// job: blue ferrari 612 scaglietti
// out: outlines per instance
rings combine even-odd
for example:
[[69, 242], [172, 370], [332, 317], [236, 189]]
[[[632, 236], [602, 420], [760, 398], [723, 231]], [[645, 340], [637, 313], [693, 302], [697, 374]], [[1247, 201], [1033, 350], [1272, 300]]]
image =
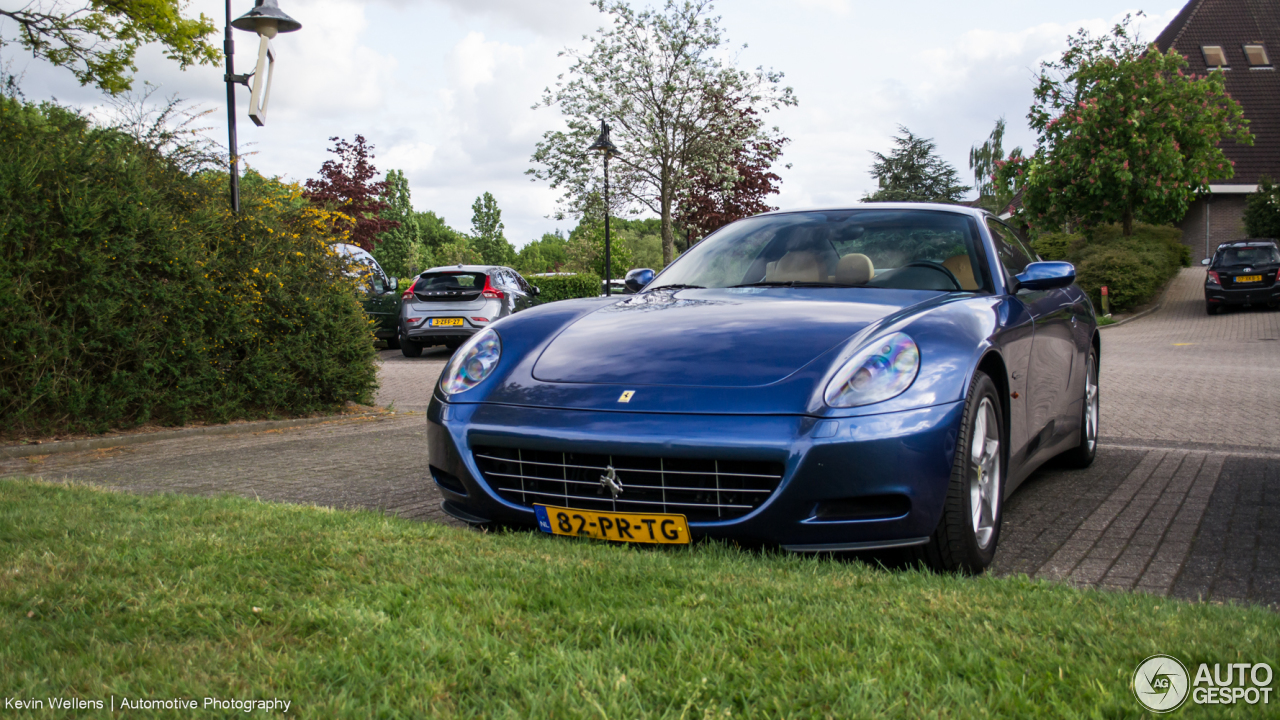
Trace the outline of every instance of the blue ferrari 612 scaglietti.
[[698, 243], [660, 273], [639, 269], [627, 274], [635, 295], [552, 302], [504, 319], [469, 339], [453, 356], [434, 391], [428, 415], [429, 472], [445, 498], [444, 511], [467, 522], [536, 526], [546, 532], [645, 543], [685, 543], [702, 536], [778, 545], [798, 553], [910, 548], [935, 569], [979, 572], [991, 562], [999, 539], [1003, 501], [1036, 467], [1057, 455], [1076, 467], [1092, 463], [1098, 436], [1100, 339], [1092, 306], [1068, 263], [1039, 261], [1013, 230], [985, 211], [958, 206], [902, 203], [762, 214], [727, 225]]

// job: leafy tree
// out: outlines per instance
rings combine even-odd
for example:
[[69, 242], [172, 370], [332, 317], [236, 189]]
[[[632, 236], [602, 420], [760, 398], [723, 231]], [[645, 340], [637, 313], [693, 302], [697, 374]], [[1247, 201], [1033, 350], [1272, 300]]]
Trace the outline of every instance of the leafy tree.
[[1257, 238], [1271, 238], [1280, 240], [1280, 186], [1273, 182], [1269, 177], [1263, 176], [1260, 180], [1258, 192], [1248, 196], [1244, 220], [1247, 236]]
[[[8, 18], [17, 24], [17, 44], [34, 55], [71, 71], [83, 86], [91, 84], [112, 95], [131, 89], [135, 53], [142, 44], [160, 43], [169, 59], [177, 61], [183, 70], [193, 64], [217, 64], [221, 56], [219, 48], [208, 40], [218, 31], [213, 20], [202, 14], [196, 19], [184, 17], [182, 11], [186, 4], [180, 0], [83, 0], [68, 6], [56, 0], [33, 0], [16, 9], [0, 8], [0, 18]], [[0, 47], [14, 41], [0, 37]]]
[[503, 235], [504, 226], [501, 220], [501, 211], [491, 193], [487, 192], [476, 199], [472, 206], [473, 211], [471, 247], [482, 259], [485, 264], [496, 265], [511, 265], [515, 259], [515, 251]]
[[[601, 277], [605, 277], [605, 248], [604, 223], [602, 219], [598, 221], [584, 221], [571, 233], [566, 247], [567, 257], [567, 271], [594, 274]], [[610, 217], [610, 263], [613, 278], [622, 278], [633, 265], [630, 251], [626, 244], [617, 242], [618, 234], [625, 231], [624, 221]]]
[[972, 147], [969, 158], [969, 167], [974, 173], [975, 187], [979, 194], [979, 201], [982, 206], [996, 213], [1002, 213], [1009, 209], [1016, 193], [1021, 186], [1021, 177], [1007, 177], [1002, 181], [997, 178], [996, 172], [1000, 164], [1007, 162], [1010, 157], [1022, 157], [1022, 150], [1019, 146], [1011, 150], [1007, 157], [1003, 149], [1003, 137], [1006, 126], [1004, 117], [997, 120], [990, 137], [980, 146]]
[[863, 198], [864, 202], [958, 202], [969, 187], [959, 185], [959, 177], [955, 168], [936, 154], [936, 143], [931, 139], [917, 137], [907, 127], [899, 125], [900, 136], [894, 138], [896, 148], [887, 155], [872, 151], [876, 160], [873, 164], [871, 174], [878, 182], [880, 190]]
[[392, 169], [386, 174], [385, 189], [380, 199], [388, 206], [380, 214], [381, 218], [395, 222], [397, 226], [383, 233], [372, 253], [381, 266], [389, 273], [398, 277], [407, 277], [413, 267], [422, 267], [414, 262], [421, 254], [417, 247], [421, 242], [418, 224], [412, 205], [409, 185], [402, 171]]
[[1203, 77], [1185, 73], [1186, 60], [1173, 49], [1165, 54], [1130, 37], [1128, 16], [1106, 36], [1095, 39], [1082, 29], [1069, 39], [1069, 47], [1057, 62], [1043, 63], [1028, 119], [1039, 135], [1036, 153], [1030, 158], [1013, 158], [998, 169], [998, 182], [1025, 181], [1023, 207], [1028, 223], [1036, 227], [1059, 226], [1078, 221], [1086, 228], [1119, 221], [1126, 237], [1132, 234], [1134, 220], [1160, 225], [1181, 220], [1193, 198], [1213, 180], [1229, 178], [1235, 172], [1217, 144], [1224, 140], [1253, 144], [1240, 106], [1227, 95], [1220, 70]]
[[721, 177], [703, 168], [697, 168], [681, 199], [677, 223], [701, 237], [735, 220], [776, 209], [765, 201], [769, 195], [779, 193], [781, 178], [770, 169], [789, 140], [775, 130], [766, 131], [755, 109], [725, 99], [720, 110], [725, 115], [716, 124], [724, 127], [729, 136], [729, 144], [733, 144], [735, 138], [749, 138], [733, 149], [730, 165], [733, 172], [730, 176]]
[[520, 251], [516, 260], [517, 266], [523, 273], [530, 273], [559, 272], [568, 264], [567, 243], [566, 239], [558, 230], [554, 233], [545, 233], [540, 239], [529, 242]]
[[373, 146], [367, 144], [363, 136], [356, 135], [354, 144], [336, 137], [329, 138], [335, 145], [330, 149], [339, 159], [325, 161], [322, 166], [319, 179], [308, 179], [305, 183], [305, 197], [312, 202], [337, 211], [346, 216], [351, 224], [350, 242], [366, 250], [371, 250], [381, 234], [398, 227], [398, 222], [380, 216], [390, 206], [381, 199], [387, 192], [387, 181], [374, 181], [378, 174], [373, 162]]
[[622, 153], [611, 162], [611, 200], [621, 209], [646, 208], [661, 218], [664, 263], [674, 256], [673, 218], [679, 199], [696, 174], [707, 174], [714, 182], [735, 181], [734, 150], [760, 137], [760, 125], [743, 137], [728, 126], [720, 98], [738, 98], [740, 106], [763, 112], [796, 102], [791, 88], [779, 87], [783, 74], [761, 68], [749, 73], [722, 61], [725, 40], [718, 17], [710, 17], [711, 0], [666, 0], [661, 10], [634, 10], [621, 0], [593, 0], [597, 9], [611, 18], [612, 27], [598, 30], [586, 52], [568, 49], [561, 53], [575, 60], [568, 73], [544, 93], [541, 105], [556, 106], [568, 120], [568, 131], [547, 131], [535, 149], [529, 174], [566, 191], [562, 199], [570, 211], [582, 217], [584, 203], [600, 186], [601, 159], [587, 151], [598, 131], [602, 117], [614, 126], [613, 140]]

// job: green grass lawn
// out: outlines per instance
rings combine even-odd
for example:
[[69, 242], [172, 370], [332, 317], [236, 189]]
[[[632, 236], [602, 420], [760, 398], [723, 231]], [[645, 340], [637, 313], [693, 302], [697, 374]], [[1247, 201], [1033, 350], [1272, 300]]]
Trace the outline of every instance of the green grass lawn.
[[[1089, 591], [1023, 579], [958, 578], [913, 571], [886, 571], [855, 562], [744, 551], [712, 543], [672, 550], [627, 547], [526, 533], [487, 534], [386, 517], [228, 498], [141, 496], [12, 480], [0, 482], [0, 697], [289, 699], [291, 716], [316, 717], [724, 718], [731, 717], [1135, 717], [1143, 715], [1129, 689], [1129, 677], [1141, 659], [1161, 652], [1192, 662], [1268, 662], [1280, 671], [1280, 616], [1265, 609], [1186, 603], [1146, 595]], [[1202, 706], [1176, 711], [1189, 717], [1265, 714], [1259, 707]], [[183, 711], [131, 713], [151, 717], [212, 715]], [[43, 716], [6, 710], [5, 718]]]

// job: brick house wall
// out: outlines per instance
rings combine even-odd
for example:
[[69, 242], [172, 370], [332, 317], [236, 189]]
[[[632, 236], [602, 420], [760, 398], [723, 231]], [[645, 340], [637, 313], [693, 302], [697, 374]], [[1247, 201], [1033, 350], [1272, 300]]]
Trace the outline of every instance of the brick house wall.
[[1211, 194], [1197, 199], [1191, 206], [1179, 226], [1182, 231], [1182, 242], [1190, 248], [1193, 264], [1198, 264], [1200, 260], [1211, 255], [1218, 244], [1245, 238], [1243, 215], [1247, 200], [1247, 194]]

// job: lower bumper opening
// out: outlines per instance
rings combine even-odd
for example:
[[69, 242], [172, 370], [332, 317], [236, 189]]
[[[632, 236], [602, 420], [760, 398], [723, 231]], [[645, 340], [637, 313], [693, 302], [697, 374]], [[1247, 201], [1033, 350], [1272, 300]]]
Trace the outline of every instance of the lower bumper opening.
[[429, 470], [434, 481], [440, 486], [461, 496], [467, 496], [466, 488], [459, 478], [430, 464]]
[[905, 517], [911, 511], [911, 500], [904, 494], [883, 494], [825, 500], [819, 503], [813, 516], [815, 520], [823, 522], [889, 520]]

